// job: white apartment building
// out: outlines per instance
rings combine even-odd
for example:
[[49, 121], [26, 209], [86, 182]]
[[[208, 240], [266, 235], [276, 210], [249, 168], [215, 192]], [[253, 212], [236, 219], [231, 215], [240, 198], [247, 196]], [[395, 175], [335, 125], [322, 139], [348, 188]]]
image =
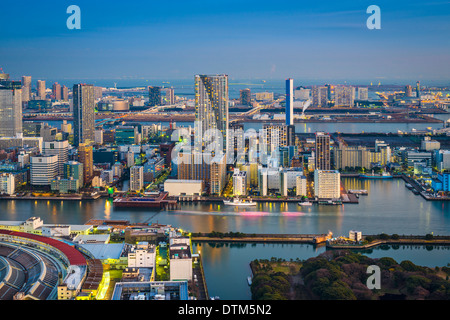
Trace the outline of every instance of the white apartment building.
[[247, 194], [247, 188], [248, 182], [247, 184], [248, 179], [246, 171], [240, 171], [239, 169], [235, 169], [234, 171], [233, 178], [233, 194], [236, 196], [246, 196]]
[[134, 166], [130, 168], [130, 190], [135, 191], [140, 191], [144, 186], [144, 175], [143, 166]]
[[329, 170], [314, 170], [314, 185], [315, 197], [322, 199], [340, 199], [340, 175], [339, 171]]
[[128, 267], [145, 268], [154, 268], [156, 264], [156, 249], [154, 245], [150, 245], [146, 242], [141, 242], [137, 244], [137, 246], [132, 248], [128, 254]]
[[4, 174], [0, 174], [0, 193], [5, 193], [9, 195], [13, 195], [15, 192], [15, 179], [13, 174], [9, 174], [5, 173]]

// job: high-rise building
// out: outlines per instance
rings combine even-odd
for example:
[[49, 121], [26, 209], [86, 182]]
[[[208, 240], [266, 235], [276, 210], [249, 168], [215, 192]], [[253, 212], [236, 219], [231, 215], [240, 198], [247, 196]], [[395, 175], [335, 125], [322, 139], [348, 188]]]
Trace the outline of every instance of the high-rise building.
[[20, 81], [0, 80], [0, 137], [14, 137], [22, 134], [22, 96], [21, 83]]
[[208, 129], [217, 130], [222, 134], [221, 140], [223, 153], [225, 153], [227, 149], [227, 140], [226, 136], [229, 125], [228, 104], [228, 75], [195, 75], [195, 109], [196, 121], [198, 126], [195, 130], [196, 137], [203, 147], [212, 142], [212, 133], [208, 133]]
[[330, 142], [330, 135], [322, 132], [317, 132], [315, 139], [315, 170], [330, 170], [331, 168]]
[[247, 177], [247, 172], [245, 171], [240, 171], [239, 169], [235, 169], [233, 175], [233, 192], [234, 196], [246, 196], [247, 194], [247, 188], [248, 184], [247, 179], [249, 179], [249, 177]]
[[358, 87], [358, 100], [367, 101], [368, 99], [368, 88], [364, 87]]
[[69, 143], [66, 139], [66, 141], [56, 141], [44, 142], [43, 149], [43, 154], [46, 155], [57, 155], [58, 157], [58, 175], [63, 175], [64, 173], [64, 165], [68, 160], [69, 147]]
[[251, 90], [247, 88], [248, 89], [244, 89], [240, 90], [240, 101], [241, 105], [245, 105], [247, 106], [251, 105]]
[[32, 77], [30, 76], [22, 76], [22, 102], [26, 102], [30, 101], [31, 97], [31, 89]]
[[295, 141], [295, 126], [291, 125], [277, 124], [264, 124], [261, 133], [261, 139], [260, 143], [262, 148], [266, 147], [269, 154], [274, 151], [278, 151], [280, 147], [285, 147], [289, 146], [294, 145]]
[[140, 191], [144, 186], [144, 173], [143, 166], [134, 166], [130, 168], [130, 190], [133, 191]]
[[55, 82], [52, 87], [52, 95], [55, 100], [61, 100], [61, 85], [59, 83]]
[[341, 195], [340, 194], [340, 175], [339, 171], [329, 170], [314, 170], [314, 188], [315, 196], [319, 199], [339, 199]]
[[154, 86], [150, 86], [148, 87], [149, 93], [149, 106], [160, 106], [161, 104], [161, 87]]
[[287, 79], [286, 82], [286, 102], [285, 100], [286, 106], [286, 125], [291, 126], [289, 125], [294, 125], [294, 88], [293, 79]]
[[163, 105], [173, 105], [175, 102], [174, 89], [172, 88], [165, 88], [161, 89], [162, 96], [161, 97], [161, 101]]
[[328, 87], [324, 86], [314, 86], [311, 91], [312, 99], [312, 107], [327, 107], [328, 105]]
[[79, 145], [78, 150], [78, 161], [83, 164], [83, 182], [86, 184], [90, 182], [92, 180], [93, 176], [93, 149], [92, 145], [89, 145], [84, 143]]
[[408, 97], [412, 97], [412, 86], [410, 85], [406, 85], [405, 88], [405, 96]]
[[230, 123], [230, 127], [227, 134], [228, 142], [227, 159], [228, 165], [235, 162], [241, 164], [245, 162], [245, 148], [244, 127], [242, 124]]
[[421, 94], [420, 93], [420, 81], [417, 81], [416, 84], [416, 94], [417, 98], [420, 98]]
[[353, 92], [354, 88], [350, 86], [336, 86], [335, 89], [335, 102], [334, 106], [337, 107], [353, 107], [354, 105], [354, 94]]
[[68, 101], [69, 99], [69, 94], [68, 89], [64, 84], [61, 88], [61, 100]]
[[37, 97], [35, 97], [39, 100], [45, 100], [46, 98], [46, 85], [45, 81], [41, 80], [37, 80]]
[[30, 182], [31, 180], [31, 185], [46, 186], [50, 186], [53, 179], [57, 176], [58, 170], [58, 155], [49, 155], [47, 156], [41, 156], [31, 157], [31, 167], [30, 171], [31, 175]]
[[94, 129], [95, 131], [95, 113], [94, 90], [93, 85], [83, 84], [77, 84], [73, 86], [73, 105], [74, 127], [74, 145], [78, 146], [83, 143], [94, 143], [95, 139]]

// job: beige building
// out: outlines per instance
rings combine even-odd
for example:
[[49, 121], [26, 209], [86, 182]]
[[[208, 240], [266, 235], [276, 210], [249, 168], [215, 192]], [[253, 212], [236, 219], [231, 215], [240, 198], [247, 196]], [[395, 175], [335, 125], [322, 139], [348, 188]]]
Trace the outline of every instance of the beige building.
[[171, 179], [165, 181], [164, 186], [164, 191], [169, 193], [169, 196], [201, 196], [203, 192], [204, 188], [204, 182], [201, 180], [169, 180]]
[[339, 171], [329, 170], [315, 170], [314, 175], [314, 185], [315, 197], [319, 199], [340, 199], [340, 175]]

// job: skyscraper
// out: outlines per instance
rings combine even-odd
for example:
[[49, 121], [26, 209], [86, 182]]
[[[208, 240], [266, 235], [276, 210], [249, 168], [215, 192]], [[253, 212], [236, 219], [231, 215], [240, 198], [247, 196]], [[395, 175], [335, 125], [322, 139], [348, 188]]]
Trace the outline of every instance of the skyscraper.
[[46, 85], [45, 81], [41, 80], [37, 80], [37, 99], [40, 100], [45, 100], [46, 98]]
[[93, 147], [90, 145], [83, 143], [79, 145], [78, 150], [78, 161], [83, 164], [83, 182], [86, 184], [90, 182], [92, 180], [93, 176]]
[[73, 86], [73, 105], [74, 127], [74, 145], [78, 146], [82, 143], [94, 143], [95, 139], [95, 114], [94, 89], [93, 85], [83, 84], [77, 84]]
[[57, 100], [61, 100], [61, 85], [59, 83], [55, 82], [52, 87], [52, 94], [54, 99]]
[[22, 102], [28, 102], [31, 98], [31, 87], [32, 77], [30, 76], [22, 76]]
[[68, 101], [69, 100], [69, 96], [68, 89], [64, 84], [61, 88], [61, 99], [65, 101]]
[[322, 132], [317, 132], [315, 139], [315, 170], [331, 170], [330, 144], [330, 135]]
[[196, 137], [204, 148], [206, 143], [211, 142], [211, 134], [205, 134], [210, 129], [217, 129], [222, 135], [222, 147], [224, 154], [227, 149], [227, 133], [229, 121], [228, 110], [228, 75], [195, 75], [195, 112], [198, 128], [196, 128]]
[[293, 79], [287, 79], [286, 82], [286, 125], [294, 125], [294, 108], [293, 106], [294, 96]]
[[416, 84], [416, 94], [417, 98], [420, 98], [420, 81], [417, 81]]
[[161, 87], [151, 86], [148, 87], [149, 91], [149, 106], [160, 106], [161, 104]]
[[144, 186], [144, 175], [143, 166], [132, 166], [130, 169], [130, 190], [133, 191], [140, 191]]
[[0, 137], [14, 137], [22, 133], [22, 92], [21, 88], [22, 86], [20, 81], [16, 81], [4, 80], [0, 79]]
[[251, 90], [247, 88], [247, 89], [240, 90], [240, 103], [247, 106], [251, 105]]
[[410, 85], [406, 85], [405, 88], [405, 96], [408, 97], [412, 97], [412, 86]]

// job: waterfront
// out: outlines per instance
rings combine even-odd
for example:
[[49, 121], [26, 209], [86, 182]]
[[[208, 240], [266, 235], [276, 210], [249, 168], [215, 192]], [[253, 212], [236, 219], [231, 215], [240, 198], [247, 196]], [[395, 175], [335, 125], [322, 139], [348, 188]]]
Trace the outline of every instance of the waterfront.
[[[46, 224], [83, 224], [92, 219], [124, 219], [134, 223], [139, 222], [168, 224], [193, 232], [209, 232], [213, 231], [255, 233], [312, 234], [332, 232], [337, 236], [347, 235], [349, 230], [358, 230], [366, 234], [389, 233], [423, 235], [430, 233], [437, 235], [450, 235], [450, 203], [426, 201], [420, 196], [415, 195], [405, 187], [405, 183], [402, 179], [382, 180], [361, 180], [357, 178], [342, 178], [348, 189], [368, 189], [368, 196], [361, 196], [359, 204], [351, 204], [340, 206], [313, 206], [305, 209], [298, 207], [296, 203], [261, 203], [255, 208], [243, 208], [227, 207], [218, 203], [182, 204], [180, 210], [166, 211], [151, 211], [144, 209], [114, 208], [111, 200], [103, 199], [88, 201], [78, 201], [14, 200], [0, 201], [0, 220], [23, 221], [32, 216], [40, 216]], [[201, 250], [208, 287], [211, 296], [217, 295], [224, 299], [250, 299], [250, 294], [246, 279], [250, 272], [249, 265], [251, 260], [275, 257], [287, 259], [306, 259], [317, 255], [325, 251], [325, 247], [316, 248], [306, 244], [218, 244], [202, 243], [201, 246], [195, 245], [194, 250]], [[443, 266], [450, 262], [450, 251], [445, 247], [428, 250], [423, 246], [400, 246], [398, 250], [383, 250], [384, 246], [366, 251], [375, 257], [389, 256], [399, 261], [408, 259], [417, 264], [431, 266]]]

